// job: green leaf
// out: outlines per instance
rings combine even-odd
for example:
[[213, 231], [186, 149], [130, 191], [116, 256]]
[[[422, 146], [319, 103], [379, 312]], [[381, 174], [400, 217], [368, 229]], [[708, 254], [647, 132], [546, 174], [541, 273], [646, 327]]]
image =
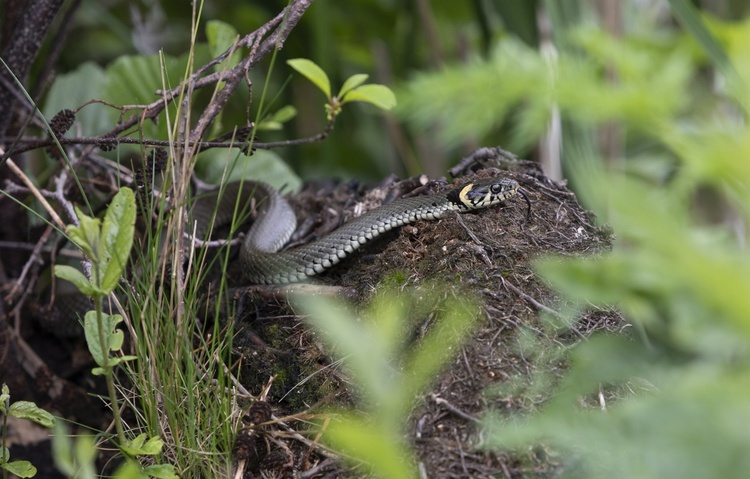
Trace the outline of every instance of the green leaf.
[[56, 468], [66, 476], [71, 477], [75, 476], [75, 463], [73, 457], [73, 439], [68, 435], [68, 431], [63, 422], [56, 422], [55, 429], [52, 439], [52, 457]]
[[4, 414], [6, 413], [6, 408], [10, 398], [9, 389], [7, 384], [3, 383], [2, 388], [0, 394], [0, 412]]
[[109, 356], [110, 351], [119, 350], [122, 344], [124, 339], [123, 332], [116, 329], [117, 324], [122, 321], [121, 315], [110, 315], [102, 312], [102, 322], [104, 335], [107, 349], [103, 351], [100, 339], [96, 311], [88, 311], [84, 318], [84, 328], [87, 344], [90, 352], [95, 361], [100, 367], [105, 368], [111, 366], [111, 362]]
[[10, 458], [10, 453], [7, 447], [1, 446], [0, 444], [0, 460], [3, 462], [8, 462]]
[[155, 477], [161, 479], [180, 479], [173, 465], [167, 464], [155, 464], [144, 468], [144, 472], [151, 477]]
[[135, 460], [128, 458], [117, 470], [114, 476], [114, 479], [148, 479], [149, 476], [145, 473], [142, 466]]
[[297, 115], [297, 109], [290, 105], [287, 105], [262, 120], [257, 126], [257, 130], [280, 130], [285, 122], [289, 121]]
[[4, 469], [20, 478], [29, 478], [35, 476], [38, 470], [28, 461], [21, 460], [7, 463], [0, 465], [0, 468]]
[[163, 442], [159, 436], [148, 438], [147, 434], [143, 433], [120, 447], [124, 453], [133, 457], [143, 455], [147, 455], [151, 456], [160, 454], [163, 447]]
[[[101, 90], [106, 80], [106, 75], [102, 67], [92, 62], [84, 62], [74, 70], [56, 75], [50, 90], [45, 97], [44, 106], [42, 110], [45, 117], [49, 119], [62, 110], [67, 109], [75, 110], [81, 105], [93, 98], [101, 98]], [[107, 131], [110, 127], [110, 108], [103, 104], [95, 103], [86, 106], [76, 113], [76, 132], [80, 126], [81, 136], [97, 136]]]
[[404, 370], [405, 377], [403, 391], [402, 403], [408, 404], [412, 397], [426, 388], [436, 377], [440, 369], [458, 353], [459, 348], [473, 331], [473, 327], [478, 317], [478, 310], [470, 302], [447, 299], [443, 307], [443, 313], [438, 316], [437, 324], [433, 325], [431, 330], [412, 351], [405, 363]]
[[310, 60], [302, 58], [292, 59], [287, 61], [287, 64], [308, 79], [320, 89], [321, 89], [329, 100], [331, 97], [331, 90], [330, 81], [326, 73], [316, 64]]
[[34, 402], [26, 401], [18, 401], [10, 405], [8, 413], [9, 415], [17, 418], [30, 420], [45, 427], [52, 428], [55, 423], [54, 417], [48, 412], [38, 407]]
[[365, 74], [356, 74], [351, 76], [345, 81], [337, 95], [339, 99], [343, 100], [346, 96], [349, 91], [359, 86], [366, 81], [369, 75]]
[[[187, 73], [189, 64], [201, 65], [209, 61], [210, 54], [208, 45], [199, 42], [194, 49], [192, 58], [190, 53], [186, 53], [178, 57], [163, 55], [163, 68], [162, 60], [159, 55], [122, 55], [108, 65], [106, 69], [107, 78], [102, 93], [103, 99], [117, 105], [140, 105], [149, 104], [159, 99], [156, 91], [165, 87], [169, 89], [175, 86]], [[168, 139], [167, 129], [169, 124], [166, 120], [166, 115], [171, 110], [165, 109], [153, 121], [139, 122], [139, 128], [142, 128], [144, 137], [162, 139]], [[110, 109], [111, 120], [118, 121], [120, 113], [117, 109]], [[125, 114], [141, 115], [141, 110], [133, 110]]]
[[101, 231], [100, 260], [100, 268], [102, 272], [100, 287], [107, 294], [113, 291], [117, 284], [130, 254], [132, 246], [136, 213], [135, 201], [133, 191], [129, 188], [123, 186], [113, 199], [107, 210]]
[[[206, 36], [208, 43], [210, 53], [212, 57], [217, 57], [231, 47], [238, 38], [238, 32], [232, 25], [218, 20], [209, 20], [206, 25]], [[221, 64], [214, 66], [215, 71], [220, 71], [232, 68], [236, 66], [242, 57], [241, 48], [237, 48], [228, 59]]]
[[99, 256], [98, 250], [100, 238], [100, 227], [101, 223], [99, 219], [88, 216], [76, 207], [75, 209], [79, 222], [78, 226], [72, 225], [68, 225], [68, 233], [71, 239], [83, 252], [88, 257], [93, 261], [97, 261]]
[[55, 265], [54, 272], [57, 277], [71, 282], [77, 287], [80, 292], [87, 296], [92, 297], [105, 295], [102, 291], [94, 287], [83, 274], [78, 269], [65, 265]]
[[301, 186], [302, 181], [277, 153], [266, 150], [257, 150], [250, 156], [243, 155], [239, 149], [230, 149], [226, 150], [212, 149], [201, 153], [196, 164], [196, 171], [201, 179], [213, 184], [218, 184], [224, 181], [238, 181], [245, 177], [263, 181], [278, 189], [285, 187], [285, 191], [298, 191]]
[[394, 344], [389, 344], [365, 321], [355, 321], [353, 312], [342, 302], [328, 298], [309, 296], [300, 296], [296, 300], [303, 310], [313, 319], [309, 324], [322, 335], [325, 342], [336, 352], [337, 356], [346, 358], [346, 364], [368, 401], [374, 404], [391, 404], [396, 395], [391, 394], [395, 386], [390, 378], [393, 373], [389, 360], [388, 352], [396, 348]]
[[364, 461], [371, 464], [376, 476], [391, 479], [409, 479], [418, 477], [413, 465], [413, 461], [409, 454], [409, 449], [403, 442], [400, 435], [382, 431], [379, 425], [355, 415], [345, 413], [342, 417], [334, 417], [325, 431], [324, 440], [332, 444], [335, 448]]
[[368, 102], [382, 109], [389, 110], [396, 106], [396, 98], [393, 92], [387, 86], [376, 84], [366, 84], [349, 91], [345, 98], [342, 100], [342, 104], [347, 102], [356, 101]]

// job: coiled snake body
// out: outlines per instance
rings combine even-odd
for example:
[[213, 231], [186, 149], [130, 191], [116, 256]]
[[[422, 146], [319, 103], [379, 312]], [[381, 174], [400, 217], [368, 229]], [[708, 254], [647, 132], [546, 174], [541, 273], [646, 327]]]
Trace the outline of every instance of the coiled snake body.
[[[519, 185], [515, 180], [504, 178], [476, 179], [466, 185], [428, 196], [403, 198], [377, 208], [358, 217], [326, 236], [310, 243], [285, 251], [279, 251], [289, 239], [296, 228], [296, 220], [291, 208], [284, 198], [273, 188], [261, 182], [245, 182], [241, 189], [253, 192], [256, 199], [260, 196], [259, 215], [246, 235], [240, 253], [239, 260], [245, 282], [256, 284], [281, 284], [298, 282], [320, 273], [334, 265], [371, 240], [392, 229], [420, 220], [435, 220], [450, 211], [463, 212], [487, 207], [497, 204], [519, 192]], [[234, 202], [230, 193], [225, 193], [222, 203]], [[234, 210], [220, 204], [215, 209]]]

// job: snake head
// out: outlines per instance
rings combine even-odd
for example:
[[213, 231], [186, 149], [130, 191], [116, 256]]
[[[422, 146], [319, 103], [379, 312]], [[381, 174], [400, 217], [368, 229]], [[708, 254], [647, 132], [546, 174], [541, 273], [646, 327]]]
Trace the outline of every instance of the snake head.
[[473, 210], [488, 207], [497, 204], [514, 195], [519, 191], [520, 187], [519, 183], [513, 179], [505, 178], [491, 178], [489, 179], [480, 179], [466, 185], [449, 193], [448, 198], [461, 210]]

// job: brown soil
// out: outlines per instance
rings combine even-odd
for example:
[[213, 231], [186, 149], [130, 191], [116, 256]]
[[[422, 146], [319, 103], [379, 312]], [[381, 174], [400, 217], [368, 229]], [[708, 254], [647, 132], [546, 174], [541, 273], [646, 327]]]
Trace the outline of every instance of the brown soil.
[[[609, 248], [610, 234], [592, 224], [591, 215], [580, 206], [571, 191], [545, 177], [535, 163], [499, 159], [479, 166], [478, 177], [503, 175], [518, 180], [532, 204], [529, 219], [525, 202], [519, 195], [499, 207], [417, 224], [388, 234], [319, 278], [318, 282], [335, 288], [361, 306], [386, 286], [400, 290], [438, 287], [444, 295], [471, 295], [480, 299], [483, 319], [469, 342], [457, 353], [431, 389], [415, 402], [406, 433], [415, 450], [422, 475], [429, 478], [551, 477], [557, 472], [554, 457], [541, 449], [518, 455], [505, 455], [481, 450], [480, 420], [484, 411], [534, 410], [545, 398], [544, 393], [519, 390], [505, 395], [492, 391], [512, 378], [527, 379], [541, 363], [523, 355], [516, 345], [519, 331], [530, 332], [544, 340], [570, 344], [598, 329], [620, 330], [623, 324], [615, 312], [593, 311], [581, 318], [574, 330], [556, 334], [541, 326], [540, 313], [555, 315], [556, 296], [540, 282], [531, 266], [534, 259], [545, 254], [569, 255], [596, 254]], [[250, 391], [258, 392], [271, 376], [275, 377], [266, 398], [277, 417], [317, 411], [336, 405], [357, 405], [345, 370], [336, 366], [315, 333], [282, 301], [255, 301], [252, 313], [241, 316], [237, 343], [244, 359], [244, 386]], [[376, 187], [360, 190], [354, 185], [310, 185], [292, 198], [301, 224], [313, 224], [302, 242], [326, 233], [349, 219], [356, 204], [370, 208], [415, 189], [421, 194], [444, 189], [446, 182], [414, 178], [402, 181], [388, 180]], [[305, 457], [306, 447], [294, 439], [285, 439], [282, 447], [271, 447], [272, 454], [280, 454], [287, 459], [264, 465], [262, 457], [255, 457], [251, 470], [289, 478], [294, 470], [306, 477], [368, 477], [366, 465], [348, 466], [324, 455]], [[422, 316], [409, 319], [417, 342], [429, 319]], [[559, 377], [565, 366], [558, 361], [547, 364], [553, 377]]]

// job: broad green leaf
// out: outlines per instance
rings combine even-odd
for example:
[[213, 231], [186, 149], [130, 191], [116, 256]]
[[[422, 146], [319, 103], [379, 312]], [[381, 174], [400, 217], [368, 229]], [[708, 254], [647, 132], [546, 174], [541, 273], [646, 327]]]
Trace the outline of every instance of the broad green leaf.
[[20, 478], [29, 478], [35, 476], [38, 470], [29, 462], [24, 460], [20, 460], [2, 464], [1, 463], [0, 468], [4, 469]]
[[[107, 80], [102, 91], [104, 99], [116, 105], [146, 105], [158, 100], [157, 90], [165, 88], [173, 88], [185, 77], [190, 59], [188, 52], [178, 57], [164, 55], [164, 69], [162, 67], [159, 55], [124, 55], [119, 57], [106, 67]], [[166, 140], [168, 123], [165, 119], [168, 109], [158, 115], [155, 121], [148, 120], [141, 124], [144, 137], [161, 139]], [[199, 65], [207, 62], [210, 58], [209, 47], [204, 42], [196, 45], [194, 52], [194, 64]], [[111, 109], [110, 116], [112, 120], [117, 120], [121, 112]], [[142, 111], [138, 109], [128, 111], [125, 116], [134, 115], [140, 115]]]
[[122, 321], [121, 315], [110, 315], [102, 312], [102, 324], [106, 346], [106, 350], [103, 350], [99, 335], [99, 327], [97, 319], [96, 311], [88, 311], [84, 318], [84, 328], [87, 344], [90, 352], [96, 363], [102, 368], [110, 366], [109, 355], [110, 351], [119, 350], [124, 340], [123, 332], [116, 329], [117, 324]]
[[180, 479], [173, 465], [167, 464], [154, 464], [156, 465], [151, 465], [144, 468], [144, 472], [149, 476], [161, 479]]
[[[101, 97], [101, 90], [106, 80], [105, 71], [98, 65], [93, 62], [84, 62], [74, 70], [56, 75], [49, 92], [45, 96], [43, 111], [45, 118], [50, 119], [61, 110], [66, 109], [74, 110], [88, 101], [92, 99]], [[94, 103], [86, 106], [76, 113], [76, 132], [80, 126], [80, 131], [83, 136], [97, 136], [111, 128], [110, 115], [111, 108], [99, 103]]]
[[369, 75], [365, 74], [355, 74], [346, 79], [337, 96], [340, 100], [344, 100], [348, 92], [353, 89], [359, 86], [366, 81]]
[[55, 265], [54, 270], [55, 276], [68, 281], [74, 284], [82, 294], [92, 297], [97, 296], [101, 296], [105, 295], [102, 291], [94, 287], [84, 275], [78, 269], [65, 265]]
[[[206, 25], [206, 36], [208, 43], [210, 53], [212, 57], [217, 57], [231, 47], [238, 38], [238, 32], [232, 25], [218, 20], [209, 20]], [[220, 71], [230, 69], [237, 65], [242, 57], [241, 48], [237, 48], [229, 58], [220, 64], [214, 67], [215, 71]]]
[[287, 64], [308, 79], [320, 89], [323, 91], [327, 98], [331, 99], [331, 90], [330, 81], [326, 73], [316, 64], [310, 60], [302, 58], [292, 59], [287, 61]]
[[209, 183], [218, 184], [224, 181], [238, 181], [243, 178], [263, 181], [278, 189], [284, 188], [284, 191], [298, 191], [301, 186], [302, 181], [277, 153], [266, 150], [257, 150], [250, 156], [243, 155], [239, 149], [229, 149], [225, 150], [213, 149], [201, 153], [196, 164], [196, 171], [201, 179]]
[[133, 240], [136, 209], [134, 196], [131, 188], [123, 187], [115, 196], [107, 210], [102, 227], [100, 251], [101, 256], [100, 263], [102, 274], [100, 286], [103, 291], [108, 294], [115, 289], [129, 257]]
[[10, 405], [8, 413], [10, 415], [18, 418], [30, 420], [45, 427], [52, 428], [55, 423], [54, 417], [48, 412], [38, 407], [34, 402], [26, 401], [18, 401]]
[[393, 92], [387, 86], [376, 84], [366, 84], [355, 88], [347, 93], [346, 97], [342, 100], [342, 104], [347, 102], [356, 101], [368, 102], [382, 109], [389, 110], [396, 106], [396, 98]]

